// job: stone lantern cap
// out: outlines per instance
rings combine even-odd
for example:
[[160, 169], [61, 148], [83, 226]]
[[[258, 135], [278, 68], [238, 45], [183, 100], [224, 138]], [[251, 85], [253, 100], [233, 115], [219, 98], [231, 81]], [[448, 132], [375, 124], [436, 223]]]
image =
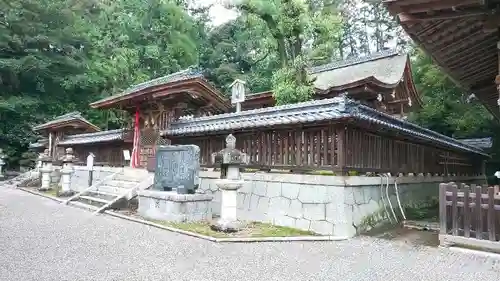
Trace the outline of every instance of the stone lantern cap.
[[239, 165], [248, 164], [249, 160], [247, 154], [242, 152], [235, 148], [236, 138], [231, 134], [226, 137], [226, 147], [218, 152], [212, 154], [212, 162], [216, 164], [233, 165]]
[[65, 163], [70, 163], [78, 161], [74, 155], [73, 150], [72, 148], [66, 148], [65, 150], [65, 154], [63, 158], [62, 157], [62, 162]]
[[49, 151], [48, 149], [44, 149], [46, 150], [40, 155], [39, 160], [43, 162], [52, 162], [53, 159], [49, 156]]

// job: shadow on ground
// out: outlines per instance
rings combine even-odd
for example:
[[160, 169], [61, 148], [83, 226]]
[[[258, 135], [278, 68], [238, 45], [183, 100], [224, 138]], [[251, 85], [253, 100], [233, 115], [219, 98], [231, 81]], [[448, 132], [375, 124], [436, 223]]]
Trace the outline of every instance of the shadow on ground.
[[429, 230], [420, 230], [404, 228], [402, 224], [394, 225], [388, 224], [369, 231], [363, 235], [387, 240], [403, 242], [407, 244], [416, 245], [437, 247], [439, 245], [438, 232]]

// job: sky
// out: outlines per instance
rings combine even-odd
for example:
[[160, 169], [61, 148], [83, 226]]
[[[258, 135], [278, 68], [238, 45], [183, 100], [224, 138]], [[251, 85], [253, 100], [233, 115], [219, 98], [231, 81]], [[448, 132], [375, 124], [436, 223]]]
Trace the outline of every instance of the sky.
[[220, 4], [221, 0], [199, 0], [198, 2], [202, 5], [216, 4], [210, 9], [210, 15], [212, 19], [212, 22], [215, 26], [220, 25], [232, 19], [236, 18], [237, 15], [236, 12], [226, 9]]

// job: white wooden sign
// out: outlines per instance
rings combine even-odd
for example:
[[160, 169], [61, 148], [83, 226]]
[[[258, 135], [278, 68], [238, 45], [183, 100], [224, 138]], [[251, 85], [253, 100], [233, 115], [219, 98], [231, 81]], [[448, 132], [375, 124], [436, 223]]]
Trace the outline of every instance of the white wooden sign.
[[125, 161], [130, 161], [131, 159], [130, 151], [128, 150], [123, 150], [123, 156]]
[[87, 157], [87, 169], [91, 170], [93, 169], [94, 161], [94, 157], [95, 157], [93, 153], [90, 153]]
[[232, 92], [231, 99], [231, 103], [234, 104], [241, 103], [245, 101], [245, 84], [247, 83], [241, 80], [237, 79], [230, 85]]

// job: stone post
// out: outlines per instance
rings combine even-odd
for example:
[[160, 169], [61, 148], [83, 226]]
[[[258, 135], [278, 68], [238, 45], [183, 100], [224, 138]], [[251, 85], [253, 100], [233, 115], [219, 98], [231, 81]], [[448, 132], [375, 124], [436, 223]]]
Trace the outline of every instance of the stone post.
[[38, 189], [41, 191], [45, 191], [51, 189], [51, 174], [53, 170], [52, 161], [52, 157], [49, 156], [49, 152], [48, 149], [46, 149], [42, 158], [40, 159], [42, 164], [40, 169], [41, 175], [41, 187]]
[[214, 230], [226, 232], [234, 232], [239, 230], [242, 225], [237, 216], [237, 190], [243, 186], [244, 180], [241, 179], [240, 170], [240, 165], [248, 163], [248, 156], [235, 148], [236, 139], [231, 133], [226, 139], [226, 148], [212, 155], [213, 162], [221, 166], [221, 179], [216, 181], [216, 185], [221, 189], [221, 211], [220, 218], [212, 227]]
[[60, 196], [65, 197], [73, 195], [74, 193], [71, 189], [71, 177], [74, 171], [73, 165], [75, 161], [75, 157], [73, 154], [73, 149], [68, 147], [65, 151], [65, 155], [62, 160], [61, 179], [61, 189], [59, 195]]
[[3, 152], [3, 149], [0, 149], [0, 180], [4, 178], [5, 177], [4, 172], [4, 167], [5, 163], [4, 158], [5, 160], [6, 156]]

